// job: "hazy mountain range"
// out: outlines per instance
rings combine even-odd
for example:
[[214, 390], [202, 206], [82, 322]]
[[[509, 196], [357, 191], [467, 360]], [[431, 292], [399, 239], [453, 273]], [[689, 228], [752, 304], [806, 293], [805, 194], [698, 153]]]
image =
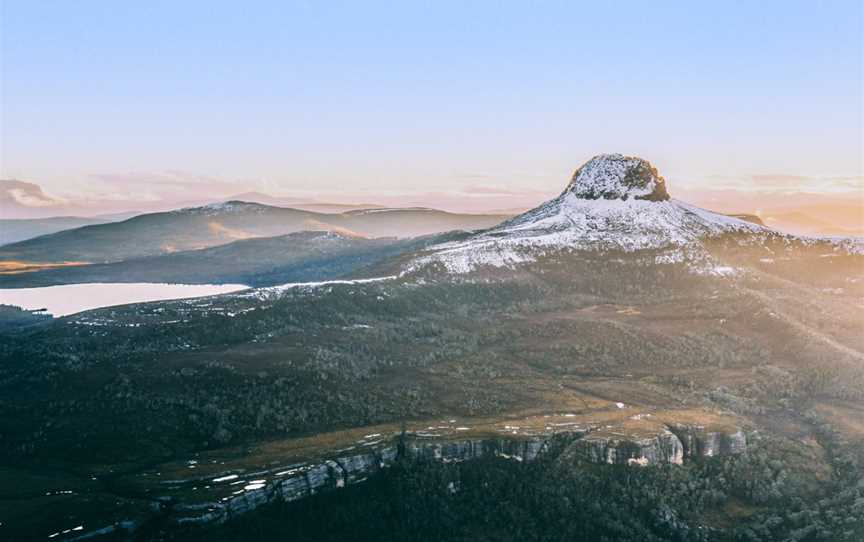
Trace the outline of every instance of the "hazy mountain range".
[[423, 208], [354, 210], [341, 213], [323, 213], [237, 201], [158, 213], [139, 215], [120, 222], [91, 225], [39, 237], [0, 247], [0, 260], [45, 263], [78, 262], [101, 263], [209, 247], [241, 239], [277, 236], [300, 231], [321, 230], [338, 232], [348, 236], [377, 237], [413, 237], [451, 230], [487, 228], [498, 223], [506, 216], [457, 214]]
[[[0, 180], [0, 220], [42, 218], [75, 217], [83, 222], [89, 218], [102, 219], [107, 215], [130, 215], [167, 211], [183, 207], [198, 207], [221, 201], [239, 201], [325, 213], [339, 213], [352, 210], [393, 207], [408, 207], [430, 205], [462, 214], [517, 215], [543, 200], [537, 193], [523, 194], [476, 188], [470, 194], [447, 196], [440, 194], [428, 194], [424, 203], [424, 196], [383, 196], [364, 202], [329, 202], [300, 197], [281, 197], [255, 191], [239, 193], [225, 197], [178, 201], [74, 201], [55, 198], [45, 193], [38, 184], [14, 180]], [[771, 193], [709, 190], [701, 191], [691, 189], [682, 191], [686, 199], [703, 207], [727, 214], [745, 214], [757, 216], [771, 227], [792, 233], [807, 235], [864, 235], [864, 199], [858, 194], [843, 196], [820, 194]], [[0, 227], [0, 244], [22, 240], [20, 235], [4, 235]]]

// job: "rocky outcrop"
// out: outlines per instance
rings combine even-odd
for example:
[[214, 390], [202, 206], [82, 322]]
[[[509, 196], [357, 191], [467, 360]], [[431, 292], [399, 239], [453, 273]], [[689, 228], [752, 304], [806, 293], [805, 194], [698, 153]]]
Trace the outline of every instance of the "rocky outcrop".
[[[315, 465], [301, 465], [278, 474], [274, 479], [223, 501], [201, 505], [174, 504], [166, 511], [179, 523], [199, 523], [220, 522], [276, 500], [294, 501], [307, 496], [361, 482], [377, 472], [394, 464], [401, 451], [408, 456], [448, 462], [460, 462], [485, 457], [497, 456], [517, 461], [532, 461], [548, 449], [554, 435], [527, 437], [438, 441], [410, 438], [402, 442], [392, 441], [384, 446], [361, 453], [334, 458]], [[638, 466], [661, 464], [681, 464], [688, 458], [716, 456], [743, 452], [746, 447], [746, 439], [740, 430], [732, 434], [706, 431], [700, 427], [679, 426], [656, 435], [643, 438], [629, 438], [608, 432], [573, 432], [568, 435], [575, 438], [564, 450], [562, 458], [570, 457], [597, 463]]]
[[692, 425], [674, 425], [669, 428], [679, 439], [683, 447], [684, 457], [688, 459], [703, 457], [712, 457], [736, 454], [744, 452], [747, 447], [746, 435], [740, 428], [733, 432], [726, 432], [718, 430], [711, 430], [702, 426]]
[[651, 164], [644, 159], [616, 154], [597, 155], [579, 168], [574, 174], [566, 190], [581, 199], [603, 199], [610, 200], [615, 199], [626, 200], [630, 198], [651, 201], [667, 201], [670, 197], [666, 189], [665, 180]]
[[548, 437], [537, 438], [509, 439], [480, 439], [437, 443], [433, 442], [421, 442], [415, 441], [408, 444], [406, 448], [411, 455], [448, 462], [456, 462], [479, 458], [485, 456], [498, 456], [519, 461], [533, 461], [548, 445]]
[[163, 503], [163, 512], [179, 524], [191, 524], [221, 522], [233, 516], [245, 513], [267, 503], [282, 500], [289, 502], [308, 496], [362, 482], [381, 469], [391, 466], [398, 459], [400, 446], [408, 456], [448, 462], [460, 462], [484, 457], [497, 456], [518, 461], [532, 461], [548, 447], [548, 438], [529, 437], [522, 439], [474, 439], [455, 441], [432, 441], [411, 439], [401, 443], [395, 442], [367, 452], [331, 459], [315, 465], [303, 465], [283, 472], [276, 479], [220, 502], [192, 505], [169, 502]]
[[575, 457], [597, 463], [645, 466], [665, 463], [681, 465], [684, 460], [684, 447], [678, 437], [669, 430], [652, 437], [634, 439], [612, 435], [589, 435], [572, 443], [561, 457]]
[[719, 430], [712, 430], [696, 425], [673, 425], [663, 432], [653, 436], [641, 438], [615, 434], [611, 432], [599, 432], [591, 433], [571, 444], [561, 458], [576, 458], [596, 463], [601, 463], [636, 466], [645, 466], [665, 463], [681, 465], [687, 460], [733, 455], [745, 452], [747, 448], [746, 434], [740, 429], [730, 432]]

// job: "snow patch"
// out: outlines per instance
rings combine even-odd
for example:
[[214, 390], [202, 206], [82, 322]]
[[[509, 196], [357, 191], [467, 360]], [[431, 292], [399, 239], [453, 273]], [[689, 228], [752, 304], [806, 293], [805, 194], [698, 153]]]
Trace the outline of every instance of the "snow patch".
[[322, 281], [316, 282], [290, 283], [269, 287], [258, 288], [242, 294], [238, 294], [239, 297], [255, 297], [264, 299], [280, 295], [290, 290], [295, 289], [311, 291], [324, 287], [339, 285], [350, 285], [374, 283], [392, 280], [399, 277], [396, 275], [364, 279]]

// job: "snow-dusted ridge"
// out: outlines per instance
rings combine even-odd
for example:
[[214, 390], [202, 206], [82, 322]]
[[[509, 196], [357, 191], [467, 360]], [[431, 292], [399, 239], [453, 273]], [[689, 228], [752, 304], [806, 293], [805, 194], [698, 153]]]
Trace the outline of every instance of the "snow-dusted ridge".
[[388, 276], [362, 279], [338, 280], [321, 281], [313, 282], [289, 283], [273, 286], [250, 289], [234, 295], [238, 297], [255, 297], [264, 299], [273, 297], [277, 297], [289, 290], [297, 289], [302, 290], [311, 291], [326, 287], [338, 285], [349, 285], [364, 284], [387, 281], [397, 279], [397, 275]]
[[252, 202], [238, 201], [234, 201], [216, 202], [201, 206], [193, 207], [187, 207], [170, 211], [170, 213], [177, 214], [213, 215], [248, 212], [255, 212], [262, 213], [271, 206]]
[[432, 212], [436, 213], [443, 212], [436, 209], [424, 207], [395, 207], [389, 208], [383, 208], [361, 209], [348, 211], [344, 214], [353, 215], [363, 215], [384, 213], [405, 212]]
[[849, 236], [843, 237], [831, 236], [813, 237], [814, 241], [828, 242], [835, 246], [835, 251], [845, 252], [849, 254], [860, 255], [864, 255], [864, 237], [859, 237]]

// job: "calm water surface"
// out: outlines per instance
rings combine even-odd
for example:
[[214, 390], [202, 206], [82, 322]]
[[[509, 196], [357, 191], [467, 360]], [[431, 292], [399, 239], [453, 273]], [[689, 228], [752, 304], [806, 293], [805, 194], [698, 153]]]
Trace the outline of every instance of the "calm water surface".
[[91, 283], [20, 289], [0, 289], [0, 304], [15, 305], [29, 310], [46, 309], [56, 317], [72, 314], [90, 309], [141, 302], [188, 298], [227, 293], [249, 288], [240, 284], [206, 285], [164, 284], [156, 283]]

